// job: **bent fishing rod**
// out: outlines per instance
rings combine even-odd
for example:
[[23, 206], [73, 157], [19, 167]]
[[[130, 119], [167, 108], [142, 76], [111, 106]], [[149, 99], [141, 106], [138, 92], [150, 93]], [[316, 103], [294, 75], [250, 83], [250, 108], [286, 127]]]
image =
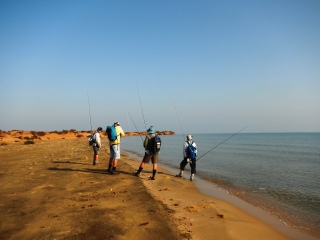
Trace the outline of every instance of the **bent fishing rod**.
[[137, 90], [140, 104], [142, 114], [144, 122], [145, 128], [147, 131], [147, 127], [146, 124], [143, 110], [142, 106], [139, 92], [138, 87], [137, 85]]
[[142, 136], [141, 136], [139, 131], [136, 125], [129, 112], [127, 110], [127, 112], [131, 119], [140, 137], [142, 141], [143, 142], [144, 142]]
[[223, 141], [218, 144], [212, 148], [204, 154], [198, 158], [197, 157], [197, 161], [198, 161], [203, 157], [219, 146], [228, 140], [241, 132], [249, 126], [246, 126], [246, 127], [235, 133], [229, 137], [227, 138]]

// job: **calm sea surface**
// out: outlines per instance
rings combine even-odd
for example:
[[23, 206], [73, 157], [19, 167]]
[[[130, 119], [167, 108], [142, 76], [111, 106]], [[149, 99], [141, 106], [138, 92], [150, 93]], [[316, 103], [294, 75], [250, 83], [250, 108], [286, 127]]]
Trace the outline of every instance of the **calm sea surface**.
[[[208, 153], [214, 147], [233, 134], [194, 134], [193, 139], [198, 145], [198, 158], [202, 157], [197, 161], [197, 172], [196, 177], [201, 178], [214, 183], [222, 188], [252, 204], [260, 207], [281, 219], [289, 225], [304, 231], [309, 232], [316, 236], [320, 237], [320, 133], [240, 133]], [[177, 174], [182, 155], [182, 145], [185, 139], [182, 135], [172, 135], [170, 136], [161, 136], [162, 142], [160, 161], [162, 165], [177, 169]], [[122, 150], [131, 151], [141, 155], [144, 154], [141, 137], [127, 137], [123, 139]], [[185, 177], [189, 177], [190, 166], [186, 166]]]

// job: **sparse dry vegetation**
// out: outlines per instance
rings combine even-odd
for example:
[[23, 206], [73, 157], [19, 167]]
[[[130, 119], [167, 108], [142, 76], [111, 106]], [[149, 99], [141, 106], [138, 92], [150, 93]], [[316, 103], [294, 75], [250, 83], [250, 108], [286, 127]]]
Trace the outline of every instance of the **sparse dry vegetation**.
[[45, 136], [46, 134], [46, 132], [38, 132], [38, 136]]

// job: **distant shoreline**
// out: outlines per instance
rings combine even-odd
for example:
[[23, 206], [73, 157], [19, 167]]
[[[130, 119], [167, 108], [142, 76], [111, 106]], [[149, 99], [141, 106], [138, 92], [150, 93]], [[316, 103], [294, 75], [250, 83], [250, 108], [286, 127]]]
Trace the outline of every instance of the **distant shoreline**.
[[[14, 130], [6, 131], [0, 130], [0, 144], [2, 145], [10, 143], [19, 143], [32, 144], [41, 141], [53, 140], [70, 139], [75, 139], [88, 138], [91, 133], [96, 130], [80, 131], [73, 129], [69, 129], [71, 130], [53, 131], [48, 132], [44, 131], [36, 131]], [[125, 136], [138, 136], [145, 135], [148, 133], [144, 131], [145, 132], [125, 132]], [[159, 135], [175, 135], [175, 132], [165, 130], [167, 131], [157, 131], [156, 133]], [[105, 131], [101, 135], [102, 138], [106, 138]]]

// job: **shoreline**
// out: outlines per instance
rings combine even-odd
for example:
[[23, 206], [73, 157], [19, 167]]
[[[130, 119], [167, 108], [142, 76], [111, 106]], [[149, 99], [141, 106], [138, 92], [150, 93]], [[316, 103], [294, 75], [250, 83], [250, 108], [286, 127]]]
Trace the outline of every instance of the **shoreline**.
[[[227, 190], [225, 190], [214, 183], [204, 180], [197, 176], [193, 182], [195, 187], [200, 193], [213, 198], [214, 199], [218, 199], [239, 209], [250, 215], [260, 221], [266, 224], [279, 233], [290, 239], [297, 240], [303, 239], [306, 240], [315, 240], [320, 239], [315, 236], [299, 230], [289, 225], [277, 217], [263, 209], [253, 205], [237, 196], [229, 194]], [[178, 170], [170, 166], [163, 164], [159, 163], [158, 168], [164, 169], [174, 175]], [[139, 165], [141, 161], [137, 160], [142, 157], [138, 153], [122, 150], [122, 151], [130, 156], [139, 162]], [[188, 182], [188, 179], [182, 179]]]
[[320, 239], [316, 237], [307, 233], [294, 228], [275, 216], [263, 209], [253, 205], [249, 203], [234, 195], [231, 195], [226, 191], [202, 179], [197, 179], [199, 180], [195, 183], [200, 192], [213, 197], [229, 203], [243, 210], [251, 215], [256, 218], [264, 222], [270, 226], [291, 239], [300, 240], [298, 239], [311, 240]]

